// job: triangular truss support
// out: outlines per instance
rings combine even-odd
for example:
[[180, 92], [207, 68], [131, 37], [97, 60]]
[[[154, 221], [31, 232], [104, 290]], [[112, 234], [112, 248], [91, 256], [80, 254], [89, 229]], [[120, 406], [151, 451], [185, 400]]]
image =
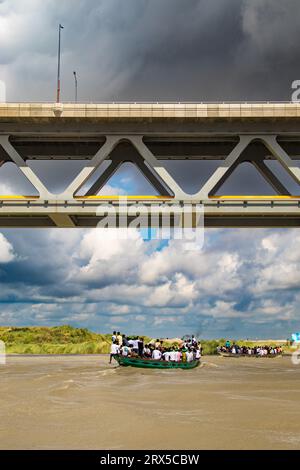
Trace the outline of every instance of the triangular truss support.
[[38, 177], [31, 168], [29, 168], [25, 161], [11, 144], [9, 140], [9, 136], [3, 134], [0, 138], [0, 144], [5, 151], [11, 159], [21, 171], [37, 191], [39, 194], [40, 198], [45, 200], [54, 199], [55, 197], [44, 185]]
[[[38, 192], [41, 199], [67, 201], [74, 199], [74, 197], [92, 175], [109, 156], [118, 144], [124, 142], [131, 143], [139, 155], [131, 160], [161, 196], [171, 196], [178, 201], [187, 200], [191, 201], [208, 200], [223, 184], [242, 160], [241, 155], [251, 142], [256, 141], [262, 142], [275, 158], [296, 182], [300, 185], [300, 169], [279, 144], [275, 135], [246, 134], [239, 136], [239, 142], [198, 192], [192, 195], [184, 192], [165, 167], [163, 160], [158, 160], [144, 143], [142, 135], [108, 135], [104, 144], [74, 179], [65, 191], [58, 195], [54, 195], [50, 192], [24, 160], [10, 142], [8, 134], [0, 136], [0, 144], [12, 162], [14, 162]], [[289, 195], [289, 192], [265, 163], [262, 157], [257, 156], [249, 160], [279, 195]], [[87, 193], [87, 196], [97, 194], [122, 163], [122, 159], [116, 158], [100, 176]], [[0, 166], [5, 162], [1, 159]]]
[[[300, 169], [295, 165], [293, 161], [284, 150], [277, 142], [276, 136], [272, 135], [240, 135], [240, 139], [238, 143], [199, 191], [193, 196], [205, 201], [216, 193], [236, 168], [240, 162], [240, 158], [243, 152], [249, 145], [252, 141], [261, 141], [271, 153], [281, 164], [294, 180], [300, 185]], [[269, 168], [265, 164], [263, 159], [253, 159], [251, 161], [269, 184], [276, 190], [278, 194], [285, 195], [289, 195], [290, 193]]]
[[[109, 156], [118, 144], [125, 141], [131, 143], [137, 151], [141, 158], [136, 158], [134, 162], [145, 177], [152, 185], [156, 189], [160, 195], [171, 196], [177, 199], [185, 199], [189, 197], [185, 194], [166, 169], [161, 161], [158, 161], [152, 153], [146, 146], [143, 141], [142, 137], [136, 136], [126, 135], [126, 137], [122, 136], [108, 136], [105, 143], [87, 165], [79, 174], [69, 186], [64, 193], [59, 196], [60, 199], [69, 200], [73, 198], [75, 194], [79, 191], [97, 169]], [[98, 192], [105, 184], [122, 163], [122, 160], [118, 159], [111, 162], [111, 163], [89, 190], [86, 195], [93, 195]]]

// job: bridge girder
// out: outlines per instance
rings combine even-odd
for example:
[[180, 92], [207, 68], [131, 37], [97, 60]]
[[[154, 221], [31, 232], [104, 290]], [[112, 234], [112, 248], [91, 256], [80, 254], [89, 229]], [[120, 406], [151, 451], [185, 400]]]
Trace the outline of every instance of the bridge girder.
[[[32, 116], [23, 116], [15, 114], [4, 116], [0, 106], [0, 167], [8, 161], [16, 165], [37, 191], [38, 197], [19, 195], [0, 195], [0, 227], [94, 227], [107, 215], [107, 205], [121, 212], [125, 201], [114, 196], [100, 196], [96, 195], [123, 161], [132, 161], [161, 196], [149, 197], [138, 195], [128, 198], [127, 206], [130, 210], [128, 224], [132, 224], [142, 216], [146, 226], [160, 226], [163, 214], [172, 213], [174, 206], [190, 205], [192, 213], [198, 205], [203, 205], [205, 225], [209, 227], [300, 227], [300, 170], [299, 166], [300, 144], [300, 105], [284, 109], [283, 115], [264, 112], [269, 109], [267, 104], [261, 108], [266, 115], [251, 111], [250, 116], [243, 115], [242, 104], [239, 109], [239, 115], [224, 114], [220, 117], [214, 107], [209, 116], [194, 116], [185, 109], [186, 115], [180, 115], [182, 108], [172, 108], [173, 115], [167, 113], [156, 116], [141, 107], [136, 116], [127, 110], [122, 115], [96, 115], [80, 116], [80, 108], [73, 106], [73, 116], [56, 113], [52, 117], [44, 115], [45, 110]], [[264, 195], [216, 196], [217, 192], [242, 161], [251, 162], [276, 192], [276, 196]], [[84, 166], [62, 194], [53, 194], [28, 165], [29, 161], [34, 160], [85, 160]], [[220, 160], [219, 166], [196, 193], [190, 194], [183, 190], [167, 169], [165, 161], [180, 160]], [[264, 162], [271, 159], [278, 161], [299, 187], [298, 195], [293, 195]], [[77, 196], [80, 190], [104, 161], [110, 159], [111, 163], [84, 196]], [[148, 217], [150, 208], [156, 214], [155, 221]], [[174, 223], [170, 217], [170, 226]]]

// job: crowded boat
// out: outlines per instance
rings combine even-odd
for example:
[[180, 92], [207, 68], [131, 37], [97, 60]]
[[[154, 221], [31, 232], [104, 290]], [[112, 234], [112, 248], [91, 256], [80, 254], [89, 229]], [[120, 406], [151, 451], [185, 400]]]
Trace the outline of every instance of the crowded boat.
[[119, 332], [114, 332], [112, 336], [112, 341], [110, 353], [110, 364], [113, 358], [119, 362], [118, 358], [132, 358], [165, 362], [184, 363], [191, 363], [194, 361], [199, 361], [201, 357], [201, 345], [194, 336], [191, 337], [184, 340], [180, 340], [180, 344], [168, 345], [163, 339], [157, 339], [146, 343], [142, 337], [134, 337], [128, 338], [126, 335]]
[[274, 357], [282, 354], [283, 350], [281, 346], [260, 345], [251, 347], [243, 345], [238, 345], [235, 343], [230, 344], [230, 342], [226, 342], [225, 346], [220, 346], [217, 348], [217, 352], [222, 355], [244, 356], [267, 357]]

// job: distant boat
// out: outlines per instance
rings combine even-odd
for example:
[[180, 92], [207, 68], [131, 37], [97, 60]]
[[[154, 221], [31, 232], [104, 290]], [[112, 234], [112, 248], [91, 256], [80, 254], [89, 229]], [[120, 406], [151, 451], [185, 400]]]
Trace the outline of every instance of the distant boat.
[[258, 354], [244, 354], [225, 352], [218, 352], [219, 355], [223, 357], [228, 357], [237, 358], [241, 357], [258, 358], [275, 358], [283, 355], [283, 353], [273, 354], [264, 355], [262, 356]]
[[137, 358], [120, 356], [115, 357], [120, 366], [128, 367], [129, 366], [141, 368], [169, 369], [192, 369], [198, 366], [201, 360], [196, 360], [189, 362], [179, 362], [159, 360], [141, 358]]

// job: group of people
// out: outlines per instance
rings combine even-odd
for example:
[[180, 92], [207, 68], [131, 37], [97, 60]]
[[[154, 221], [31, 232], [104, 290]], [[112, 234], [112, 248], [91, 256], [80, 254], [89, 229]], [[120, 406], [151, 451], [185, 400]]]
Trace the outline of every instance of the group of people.
[[110, 364], [115, 356], [132, 357], [165, 361], [184, 362], [190, 362], [196, 360], [200, 360], [201, 354], [201, 344], [198, 343], [194, 336], [182, 342], [181, 346], [165, 346], [163, 340], [157, 339], [146, 344], [142, 337], [131, 337], [130, 339], [125, 335], [114, 331], [112, 337], [112, 341], [110, 353]]
[[241, 345], [241, 346], [234, 343], [232, 344], [226, 342], [225, 346], [218, 346], [218, 353], [228, 353], [240, 355], [266, 356], [271, 355], [280, 355], [283, 351], [282, 347], [278, 346], [256, 346], [252, 347]]

